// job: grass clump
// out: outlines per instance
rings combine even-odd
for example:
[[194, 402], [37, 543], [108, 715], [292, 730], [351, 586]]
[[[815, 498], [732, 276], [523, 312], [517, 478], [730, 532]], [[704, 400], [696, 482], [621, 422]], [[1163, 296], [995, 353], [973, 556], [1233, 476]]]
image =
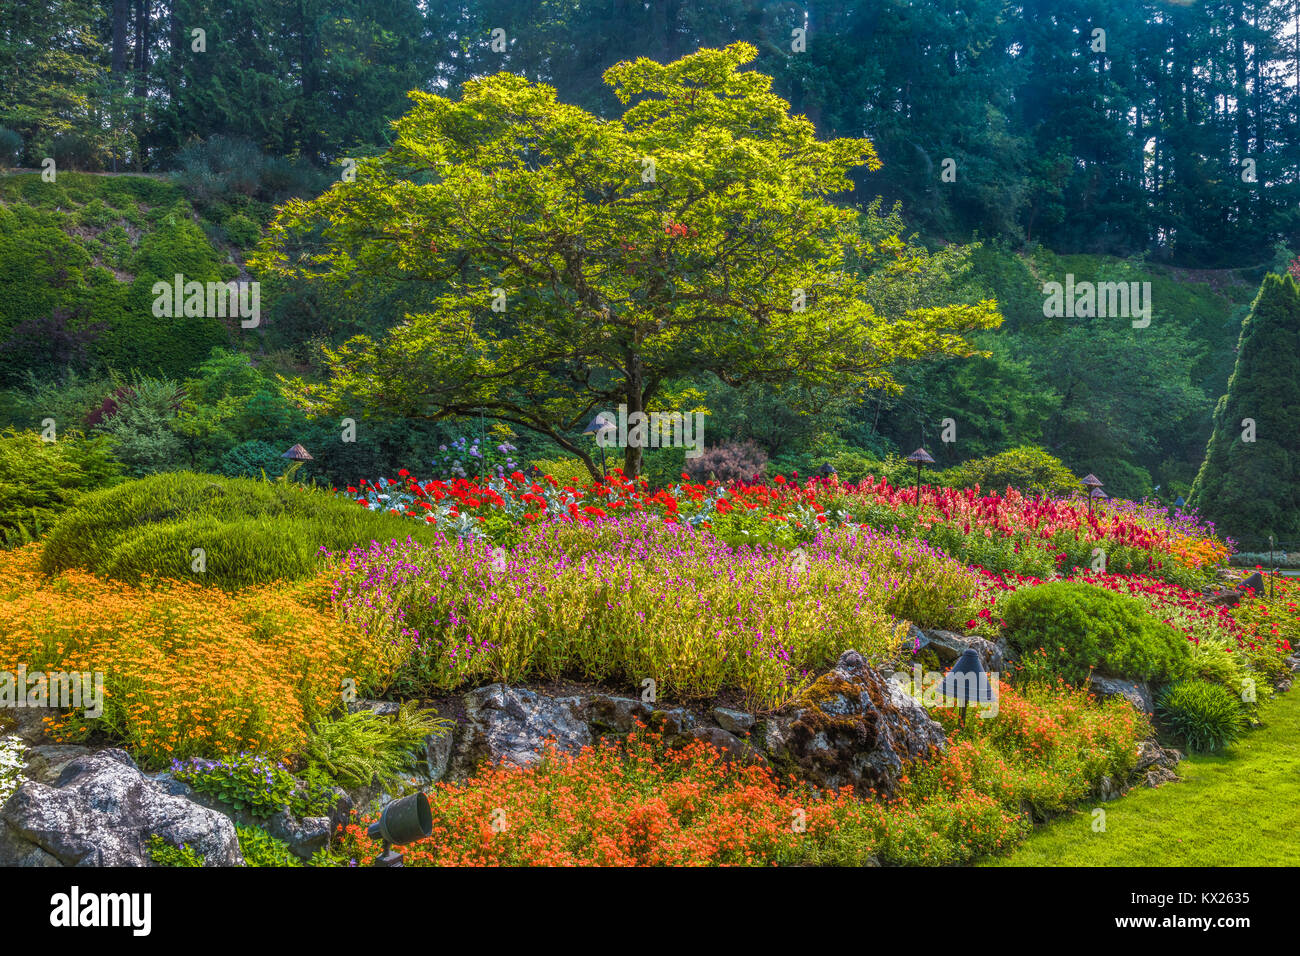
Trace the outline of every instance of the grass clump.
[[1211, 752], [1223, 749], [1240, 738], [1246, 729], [1246, 717], [1240, 700], [1222, 685], [1199, 679], [1178, 681], [1163, 692], [1158, 702], [1159, 713], [1171, 730], [1186, 742], [1188, 749], [1195, 752]]

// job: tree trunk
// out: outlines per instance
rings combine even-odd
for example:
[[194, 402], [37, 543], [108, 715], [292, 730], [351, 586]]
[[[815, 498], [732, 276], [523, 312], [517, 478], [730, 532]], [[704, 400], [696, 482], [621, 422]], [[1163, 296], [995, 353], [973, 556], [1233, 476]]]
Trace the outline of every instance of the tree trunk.
[[[147, 77], [149, 66], [149, 54], [151, 5], [149, 0], [135, 0], [135, 22], [134, 91], [133, 89], [136, 133], [135, 164], [137, 171], [143, 171], [143, 145], [146, 133], [144, 120], [148, 88]], [[118, 0], [115, 0], [114, 12], [116, 17], [116, 7]]]
[[129, 0], [113, 0], [111, 29], [112, 35], [112, 74], [119, 75], [125, 73], [127, 68], [127, 50], [129, 42]]
[[[644, 372], [640, 356], [635, 350], [628, 354], [628, 375], [626, 392], [627, 412], [629, 422], [635, 412], [644, 412]], [[643, 459], [643, 448], [639, 445], [634, 445], [631, 439], [632, 428], [629, 424], [629, 441], [625, 448], [623, 471], [626, 478], [633, 479], [640, 475]]]

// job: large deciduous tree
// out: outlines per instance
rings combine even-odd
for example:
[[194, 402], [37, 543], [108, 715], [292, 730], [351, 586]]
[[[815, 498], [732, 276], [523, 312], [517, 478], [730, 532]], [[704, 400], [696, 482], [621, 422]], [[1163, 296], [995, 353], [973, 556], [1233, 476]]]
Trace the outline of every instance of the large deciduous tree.
[[[757, 54], [747, 43], [702, 51], [666, 65], [644, 59], [619, 63], [604, 74], [626, 111], [609, 121], [557, 100], [554, 89], [505, 73], [465, 83], [459, 101], [415, 91], [413, 109], [395, 123], [395, 145], [314, 201], [290, 201], [273, 224], [258, 264], [274, 272], [346, 282], [421, 280], [430, 283], [428, 311], [408, 315], [381, 340], [358, 336], [329, 354], [330, 381], [301, 389], [309, 404], [341, 411], [364, 406], [435, 418], [483, 414], [539, 432], [595, 467], [576, 430], [595, 412], [625, 404], [629, 413], [663, 410], [670, 383], [710, 371], [732, 385], [758, 383], [782, 392], [835, 396], [896, 387], [891, 368], [919, 357], [969, 354], [966, 334], [998, 323], [996, 306], [930, 304], [890, 317], [871, 309], [860, 264], [873, 251], [858, 229], [858, 209], [831, 200], [851, 188], [850, 170], [880, 166], [870, 143], [862, 139], [818, 140], [813, 125], [771, 92], [769, 76], [740, 68]], [[642, 449], [626, 448], [623, 470], [638, 474]]]

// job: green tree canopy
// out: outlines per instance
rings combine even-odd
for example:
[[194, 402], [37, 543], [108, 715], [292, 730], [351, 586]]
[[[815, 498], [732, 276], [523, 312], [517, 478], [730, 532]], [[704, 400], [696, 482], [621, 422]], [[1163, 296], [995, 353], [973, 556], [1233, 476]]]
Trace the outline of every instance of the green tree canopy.
[[[850, 189], [850, 169], [880, 166], [870, 143], [862, 139], [818, 140], [813, 125], [771, 92], [769, 76], [739, 69], [757, 54], [748, 44], [702, 51], [666, 65], [643, 59], [617, 64], [604, 74], [626, 112], [610, 121], [557, 101], [554, 89], [505, 73], [465, 83], [460, 101], [414, 91], [414, 108], [395, 124], [395, 145], [316, 200], [288, 202], [271, 228], [258, 265], [273, 272], [347, 282], [420, 279], [431, 285], [429, 310], [409, 315], [380, 341], [360, 335], [329, 354], [330, 380], [300, 391], [309, 404], [338, 411], [366, 406], [431, 417], [487, 415], [537, 431], [595, 466], [574, 433], [593, 413], [625, 404], [630, 412], [682, 410], [656, 407], [672, 380], [711, 372], [732, 386], [759, 382], [781, 392], [833, 395], [896, 387], [890, 369], [918, 357], [969, 354], [965, 334], [1000, 322], [994, 302], [945, 306], [933, 302], [894, 317], [873, 310], [859, 264], [874, 251], [858, 229], [858, 210], [830, 199]], [[628, 447], [623, 469], [638, 474], [642, 449]]]

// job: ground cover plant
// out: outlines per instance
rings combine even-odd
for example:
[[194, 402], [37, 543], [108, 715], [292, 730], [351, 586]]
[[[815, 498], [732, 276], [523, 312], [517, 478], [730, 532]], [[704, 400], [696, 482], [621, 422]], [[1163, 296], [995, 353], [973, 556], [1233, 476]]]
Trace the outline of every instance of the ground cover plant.
[[38, 544], [0, 554], [0, 670], [103, 672], [106, 710], [93, 722], [73, 713], [50, 728], [63, 739], [81, 739], [92, 730], [126, 746], [145, 766], [164, 766], [174, 759], [255, 751], [274, 759], [294, 754], [304, 745], [310, 725], [338, 707], [340, 682], [351, 677], [363, 688], [383, 676], [386, 649], [362, 630], [340, 623], [329, 609], [328, 592], [308, 582], [292, 589], [259, 587], [232, 594], [186, 581], [156, 580], [133, 585], [74, 569], [47, 576], [40, 572]]

